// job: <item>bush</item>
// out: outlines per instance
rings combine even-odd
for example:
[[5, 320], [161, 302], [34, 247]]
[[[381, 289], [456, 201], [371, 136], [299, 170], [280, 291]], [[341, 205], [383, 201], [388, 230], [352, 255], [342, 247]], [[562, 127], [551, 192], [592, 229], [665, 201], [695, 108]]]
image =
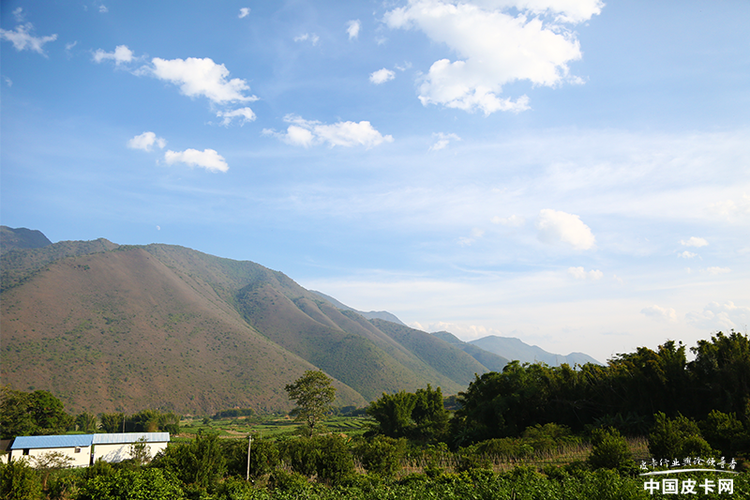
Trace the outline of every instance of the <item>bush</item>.
[[594, 470], [599, 468], [624, 470], [630, 468], [634, 465], [631, 454], [626, 441], [616, 429], [612, 428], [606, 428], [604, 429], [595, 429], [592, 433], [592, 449], [588, 458], [588, 462]]
[[745, 430], [741, 421], [737, 419], [734, 413], [727, 414], [713, 409], [704, 421], [699, 424], [702, 434], [711, 446], [721, 451], [722, 455], [729, 456], [734, 456], [737, 451], [750, 448], [750, 434]]
[[150, 469], [131, 470], [121, 469], [110, 475], [95, 476], [87, 481], [83, 486], [77, 500], [139, 500], [143, 499], [156, 500], [177, 500], [185, 498], [183, 492], [176, 479], [169, 473], [158, 469], [148, 468]]
[[655, 415], [655, 422], [648, 439], [648, 448], [651, 455], [657, 459], [681, 459], [687, 457], [695, 457], [706, 458], [716, 454], [702, 437], [697, 424], [693, 421], [681, 415], [674, 419], [667, 418], [665, 414], [660, 412]]
[[226, 460], [222, 451], [217, 434], [199, 432], [195, 440], [187, 443], [172, 444], [154, 460], [154, 465], [168, 470], [181, 480], [185, 485], [194, 485], [200, 489], [209, 488], [217, 484], [219, 480], [223, 478], [226, 472]]
[[[250, 478], [258, 479], [271, 472], [279, 464], [279, 451], [277, 445], [271, 441], [254, 438], [251, 446], [250, 455]], [[222, 450], [227, 462], [227, 474], [245, 478], [247, 471], [248, 439], [237, 439], [235, 440], [221, 440]]]
[[7, 464], [0, 464], [0, 491], [5, 499], [31, 500], [42, 499], [42, 488], [40, 479], [34, 470], [27, 464], [25, 460], [14, 460]]
[[388, 478], [394, 477], [401, 467], [401, 460], [404, 455], [406, 448], [406, 442], [402, 439], [395, 439], [384, 436], [377, 436], [372, 439], [360, 442], [355, 448], [355, 454], [367, 471], [369, 473]]
[[304, 492], [310, 490], [310, 485], [307, 478], [303, 475], [296, 472], [290, 472], [278, 469], [271, 474], [269, 484], [273, 489], [282, 491], [298, 493]]
[[354, 473], [354, 464], [352, 455], [344, 439], [337, 435], [328, 435], [326, 436], [318, 436], [314, 438], [319, 449], [318, 457], [316, 465], [316, 472], [319, 477], [329, 484], [334, 485], [340, 484], [349, 476]]

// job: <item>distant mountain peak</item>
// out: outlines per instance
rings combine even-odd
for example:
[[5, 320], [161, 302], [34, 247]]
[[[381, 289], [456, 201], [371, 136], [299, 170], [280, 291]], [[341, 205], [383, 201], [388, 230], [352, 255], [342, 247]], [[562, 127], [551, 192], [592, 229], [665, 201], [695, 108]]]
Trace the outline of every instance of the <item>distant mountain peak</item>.
[[567, 364], [571, 366], [589, 363], [601, 365], [603, 364], [587, 354], [576, 352], [565, 355], [550, 353], [535, 345], [530, 345], [515, 337], [504, 337], [492, 335], [468, 342], [481, 348], [512, 360], [518, 360], [524, 363], [533, 363], [542, 362], [551, 366], [558, 366], [563, 364]]

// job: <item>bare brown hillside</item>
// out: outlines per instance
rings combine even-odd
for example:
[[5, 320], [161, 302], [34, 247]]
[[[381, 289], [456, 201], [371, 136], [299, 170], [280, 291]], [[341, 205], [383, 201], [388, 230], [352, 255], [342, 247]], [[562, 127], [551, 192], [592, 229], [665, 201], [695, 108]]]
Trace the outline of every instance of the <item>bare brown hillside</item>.
[[[149, 407], [191, 412], [205, 412], [238, 406], [270, 410], [290, 407], [283, 386], [314, 366], [270, 342], [251, 327], [208, 286], [187, 282], [143, 249], [133, 249], [95, 254], [59, 261], [21, 287], [4, 292], [2, 303], [3, 356], [2, 380], [21, 390], [47, 389], [62, 397], [70, 410], [111, 411], [118, 409], [133, 411]], [[354, 391], [339, 383], [339, 399], [350, 404], [361, 404], [365, 401]]]
[[341, 310], [279, 272], [248, 261], [234, 261], [171, 245], [119, 246], [101, 239], [96, 242], [63, 242], [32, 250], [16, 249], [3, 262], [3, 275], [15, 277], [0, 294], [2, 334], [0, 353], [2, 382], [20, 390], [45, 389], [62, 398], [69, 410], [95, 412], [121, 410], [132, 412], [147, 408], [171, 409], [179, 412], [204, 413], [235, 407], [251, 407], [259, 411], [290, 409], [284, 387], [308, 369], [322, 369], [337, 381], [339, 405], [362, 405], [386, 392], [417, 389], [431, 384], [450, 394], [464, 389], [476, 374], [488, 369], [455, 346], [427, 334], [381, 320], [368, 320], [353, 310]]

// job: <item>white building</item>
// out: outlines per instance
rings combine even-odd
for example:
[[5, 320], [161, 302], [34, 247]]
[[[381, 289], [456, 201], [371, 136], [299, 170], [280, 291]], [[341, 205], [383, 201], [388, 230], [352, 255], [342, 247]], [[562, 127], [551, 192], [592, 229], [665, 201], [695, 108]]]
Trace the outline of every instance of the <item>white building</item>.
[[11, 446], [9, 460], [27, 459], [30, 466], [37, 465], [34, 459], [49, 453], [58, 452], [70, 458], [69, 467], [84, 467], [90, 465], [91, 457], [92, 435], [50, 435], [46, 436], [24, 436], [16, 437]]
[[100, 459], [107, 462], [119, 462], [131, 458], [131, 447], [136, 443], [142, 440], [147, 448], [149, 459], [152, 459], [158, 452], [163, 450], [167, 447], [170, 437], [169, 432], [150, 433], [127, 433], [93, 434], [93, 462]]
[[158, 452], [166, 448], [170, 439], [169, 433], [165, 432], [155, 433], [124, 433], [102, 434], [64, 435], [36, 436], [17, 436], [10, 447], [9, 460], [27, 459], [32, 467], [36, 465], [35, 458], [53, 452], [58, 452], [70, 458], [69, 466], [76, 467], [85, 467], [100, 459], [107, 462], [118, 462], [132, 458], [132, 446], [142, 440], [146, 448], [148, 458], [152, 459]]

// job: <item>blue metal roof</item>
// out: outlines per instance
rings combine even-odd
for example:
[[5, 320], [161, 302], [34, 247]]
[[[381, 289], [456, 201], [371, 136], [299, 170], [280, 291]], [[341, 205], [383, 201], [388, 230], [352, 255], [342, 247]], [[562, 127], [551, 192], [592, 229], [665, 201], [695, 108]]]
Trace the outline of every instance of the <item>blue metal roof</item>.
[[96, 434], [93, 435], [93, 444], [115, 444], [134, 443], [143, 438], [145, 438], [145, 442], [169, 442], [170, 438], [170, 434], [166, 432], [136, 433], [118, 433]]
[[11, 447], [12, 450], [23, 449], [58, 448], [86, 447], [92, 445], [94, 435], [90, 434], [82, 435], [58, 435], [36, 436], [22, 436], [16, 437]]

